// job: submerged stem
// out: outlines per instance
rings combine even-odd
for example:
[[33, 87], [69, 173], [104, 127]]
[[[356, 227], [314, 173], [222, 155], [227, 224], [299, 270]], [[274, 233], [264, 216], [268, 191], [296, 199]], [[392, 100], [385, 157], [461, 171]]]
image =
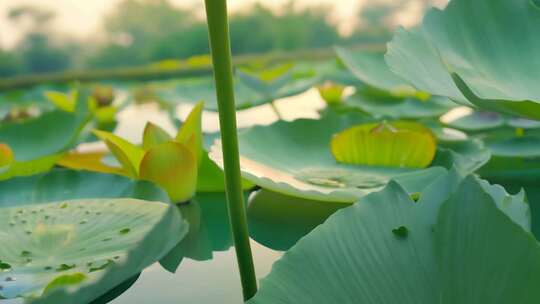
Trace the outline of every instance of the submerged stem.
[[247, 226], [246, 212], [241, 184], [235, 105], [234, 98], [232, 65], [226, 0], [205, 0], [206, 10], [214, 72], [218, 104], [224, 166], [226, 187], [229, 215], [240, 273], [244, 299], [249, 299], [254, 296], [257, 290], [257, 285]]

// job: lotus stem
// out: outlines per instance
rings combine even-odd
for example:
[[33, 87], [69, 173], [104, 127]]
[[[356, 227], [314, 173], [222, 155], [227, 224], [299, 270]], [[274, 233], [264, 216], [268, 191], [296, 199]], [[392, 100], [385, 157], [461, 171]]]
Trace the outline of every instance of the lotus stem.
[[276, 101], [272, 101], [270, 104], [270, 105], [278, 119], [278, 120], [282, 120], [283, 118], [275, 102]]
[[229, 215], [243, 291], [244, 300], [248, 300], [254, 296], [257, 290], [257, 285], [252, 254], [250, 246], [245, 204], [241, 184], [241, 180], [238, 143], [234, 94], [232, 63], [226, 0], [205, 0], [206, 11], [216, 88], [224, 165], [226, 189]]

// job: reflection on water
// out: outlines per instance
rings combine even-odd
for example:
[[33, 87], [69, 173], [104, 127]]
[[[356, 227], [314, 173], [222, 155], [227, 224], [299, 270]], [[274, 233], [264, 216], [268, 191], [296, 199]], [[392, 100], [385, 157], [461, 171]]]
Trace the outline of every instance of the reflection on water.
[[[186, 205], [179, 206], [182, 213], [190, 223], [192, 229], [187, 237], [165, 258], [144, 271], [138, 281], [126, 292], [110, 303], [211, 303], [242, 303], [242, 297], [240, 279], [237, 269], [235, 253], [232, 247], [232, 241], [227, 214], [225, 197], [223, 193], [208, 193], [197, 196], [193, 201]], [[262, 278], [267, 275], [273, 262], [281, 256], [279, 252], [263, 247], [252, 241], [252, 246], [258, 278]]]
[[[240, 280], [228, 222], [225, 197], [223, 193], [208, 193], [196, 197], [191, 203], [178, 207], [194, 229], [164, 260], [146, 269], [131, 288], [111, 303], [118, 304], [147, 303], [242, 303], [242, 297]], [[284, 196], [282, 195], [262, 190], [251, 195], [248, 211], [252, 247], [257, 277], [260, 279], [268, 274], [273, 263], [281, 257], [283, 251], [291, 247], [302, 237], [324, 221], [336, 211], [349, 205], [324, 202], [317, 202]]]
[[249, 201], [248, 212], [248, 220], [251, 238], [269, 248], [276, 250], [286, 251], [292, 247], [297, 241], [323, 222], [331, 215], [338, 210], [351, 204], [313, 201], [305, 199], [287, 196], [266, 190], [261, 190], [252, 194]]

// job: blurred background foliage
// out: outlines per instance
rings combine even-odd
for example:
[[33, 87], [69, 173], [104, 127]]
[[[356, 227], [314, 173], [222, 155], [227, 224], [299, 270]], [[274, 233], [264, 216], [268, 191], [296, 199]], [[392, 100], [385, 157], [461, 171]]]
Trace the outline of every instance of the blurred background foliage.
[[[208, 53], [208, 46], [205, 22], [194, 9], [178, 8], [166, 0], [123, 0], [107, 15], [103, 17], [99, 38], [76, 39], [60, 33], [50, 26], [55, 17], [55, 12], [40, 6], [21, 5], [6, 12], [9, 22], [24, 28], [24, 35], [16, 45], [9, 49], [0, 49], [0, 77], [6, 77], [25, 74], [62, 71], [71, 69], [108, 68], [145, 65], [169, 59], [180, 59]], [[344, 45], [353, 45], [365, 43], [380, 43], [387, 40], [393, 30], [395, 15], [413, 5], [420, 13], [433, 3], [442, 2], [434, 0], [380, 0], [367, 2], [359, 12], [353, 30], [346, 34], [341, 33], [330, 17], [332, 10], [330, 6], [313, 6], [300, 10], [296, 9], [292, 0], [277, 12], [260, 4], [256, 4], [232, 15], [230, 22], [233, 52], [236, 55], [316, 48], [326, 48], [337, 44]]]

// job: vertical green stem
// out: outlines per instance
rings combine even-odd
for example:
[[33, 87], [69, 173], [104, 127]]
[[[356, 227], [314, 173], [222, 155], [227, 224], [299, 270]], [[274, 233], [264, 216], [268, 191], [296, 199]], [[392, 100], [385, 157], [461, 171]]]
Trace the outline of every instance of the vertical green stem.
[[244, 299], [249, 299], [254, 296], [257, 290], [257, 285], [249, 238], [244, 200], [241, 184], [235, 105], [234, 99], [233, 78], [226, 0], [205, 0], [207, 18], [217, 95], [224, 164], [225, 177], [229, 216], [231, 224], [243, 291]]
[[275, 103], [275, 101], [272, 101], [270, 104], [270, 105], [272, 108], [278, 119], [278, 120], [282, 120], [283, 118], [280, 112]]

